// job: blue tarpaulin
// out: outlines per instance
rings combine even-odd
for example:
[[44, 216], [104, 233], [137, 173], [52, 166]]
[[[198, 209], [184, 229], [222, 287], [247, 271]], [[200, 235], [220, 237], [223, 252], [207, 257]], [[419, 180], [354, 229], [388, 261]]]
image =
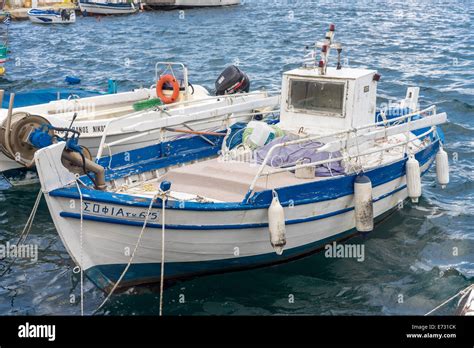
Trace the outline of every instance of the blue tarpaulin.
[[[15, 93], [14, 107], [22, 107], [40, 104], [44, 104], [55, 100], [62, 99], [67, 99], [71, 95], [76, 95], [82, 98], [100, 95], [104, 92], [79, 89], [74, 89], [52, 88], [50, 89], [42, 89], [24, 92]], [[5, 95], [2, 104], [2, 108], [8, 108], [10, 97], [10, 93], [5, 92]]]

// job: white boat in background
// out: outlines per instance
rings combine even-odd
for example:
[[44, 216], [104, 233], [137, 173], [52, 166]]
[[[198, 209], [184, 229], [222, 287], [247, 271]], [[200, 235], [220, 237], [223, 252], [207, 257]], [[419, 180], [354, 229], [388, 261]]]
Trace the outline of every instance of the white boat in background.
[[[402, 205], [407, 198], [416, 203], [422, 193], [421, 178], [435, 161], [438, 181], [444, 187], [449, 181], [448, 157], [443, 148], [444, 136], [437, 126], [447, 121], [447, 113], [438, 113], [435, 106], [420, 110], [418, 106], [418, 88], [410, 87], [405, 98], [395, 108], [376, 110], [377, 84], [380, 77], [375, 70], [340, 67], [341, 46], [333, 41], [335, 25], [331, 25], [323, 41], [314, 45], [303, 66], [283, 73], [279, 123], [252, 121], [240, 132], [228, 127], [224, 141], [208, 144], [199, 137], [180, 139], [111, 156], [95, 163], [78, 160], [87, 167], [89, 175], [78, 178], [65, 168], [61, 161], [72, 156], [73, 147], [62, 141], [35, 152], [35, 161], [46, 202], [56, 228], [71, 257], [97, 286], [107, 291], [133, 285], [272, 265], [304, 256], [360, 233], [374, 233], [374, 223]], [[327, 67], [330, 48], [338, 50], [338, 67]], [[157, 141], [166, 135], [161, 128]], [[38, 139], [48, 135], [37, 131]], [[139, 129], [145, 131], [149, 129], [144, 123]], [[220, 111], [208, 110], [211, 116]]]
[[[222, 118], [230, 113], [246, 115], [259, 108], [276, 107], [278, 103], [278, 97], [269, 97], [267, 92], [238, 93], [224, 96], [213, 96], [202, 86], [189, 83], [187, 68], [182, 63], [158, 62], [155, 68], [155, 78], [156, 84], [149, 88], [142, 88], [127, 92], [82, 98], [72, 96], [67, 99], [56, 100], [48, 103], [18, 108], [0, 109], [0, 172], [14, 184], [22, 184], [21, 179], [25, 171], [17, 170], [32, 167], [34, 152], [38, 149], [31, 144], [28, 135], [34, 128], [46, 126], [58, 129], [70, 129], [80, 133], [80, 145], [86, 148], [86, 158], [92, 158], [97, 155], [102, 156], [99, 146], [104, 144], [107, 136], [108, 146], [104, 148], [106, 155], [122, 152], [157, 143], [156, 134], [163, 127], [179, 126], [184, 122], [189, 132], [206, 130], [222, 126]], [[161, 141], [166, 141], [183, 133], [168, 131]], [[237, 120], [248, 120], [249, 116], [243, 117]], [[161, 81], [172, 81], [171, 86]], [[145, 136], [137, 138], [141, 134]]]
[[99, 0], [95, 1], [83, 0], [79, 0], [79, 5], [80, 11], [84, 14], [114, 15], [126, 14], [130, 14], [137, 13], [138, 9], [133, 2], [129, 1], [111, 0]]
[[52, 10], [54, 9], [45, 10], [33, 8], [27, 12], [29, 20], [34, 23], [47, 24], [68, 24], [76, 22], [76, 17], [74, 9], [62, 9]]
[[154, 8], [163, 9], [170, 8], [168, 9], [175, 8], [181, 8], [204, 7], [216, 7], [223, 6], [240, 5], [241, 1], [239, 0], [145, 0], [144, 5]]

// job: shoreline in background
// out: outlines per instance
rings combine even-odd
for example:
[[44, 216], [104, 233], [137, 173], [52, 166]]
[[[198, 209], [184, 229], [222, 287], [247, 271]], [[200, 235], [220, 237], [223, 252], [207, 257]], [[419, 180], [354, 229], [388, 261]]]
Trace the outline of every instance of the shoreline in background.
[[33, 2], [30, 0], [8, 0], [4, 7], [4, 11], [10, 13], [10, 15], [13, 20], [27, 20], [28, 18], [27, 12], [32, 8], [36, 8], [45, 10], [50, 9], [55, 9], [59, 8], [72, 9], [78, 10], [79, 8], [76, 4], [69, 0], [59, 1], [49, 0], [51, 1], [36, 1], [37, 6], [33, 6]]

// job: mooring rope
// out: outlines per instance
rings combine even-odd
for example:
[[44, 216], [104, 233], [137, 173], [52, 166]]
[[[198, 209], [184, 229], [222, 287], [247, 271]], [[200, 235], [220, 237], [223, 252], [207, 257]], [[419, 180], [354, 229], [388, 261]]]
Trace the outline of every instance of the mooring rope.
[[[43, 192], [40, 190], [38, 194], [36, 199], [29, 217], [22, 231], [16, 244], [16, 247], [25, 241], [29, 234], [31, 230], [34, 219], [42, 197]], [[12, 266], [18, 258], [17, 254], [13, 259], [5, 269], [0, 275], [0, 277], [4, 276]]]
[[474, 284], [471, 284], [471, 285], [464, 289], [460, 291], [456, 294], [445, 301], [438, 306], [433, 309], [424, 315], [425, 316], [427, 316], [431, 314], [447, 304], [448, 303], [457, 297], [461, 295], [465, 295], [471, 288], [474, 289]]
[[80, 270], [80, 298], [81, 316], [85, 315], [84, 314], [84, 287], [83, 264], [83, 199], [82, 192], [79, 185], [78, 181], [76, 180], [75, 182], [79, 193], [80, 201], [80, 266], [79, 264]]
[[124, 277], [133, 261], [136, 252], [140, 244], [143, 234], [145, 230], [152, 207], [155, 200], [162, 192], [154, 195], [150, 202], [145, 218], [144, 222], [136, 244], [129, 260], [125, 268], [122, 272], [119, 278], [115, 283], [112, 289], [104, 300], [100, 305], [93, 313], [94, 314], [101, 309], [110, 298]]
[[166, 193], [163, 193], [162, 198], [162, 238], [161, 242], [162, 246], [161, 251], [161, 264], [160, 285], [160, 299], [159, 312], [159, 316], [163, 315], [163, 303], [164, 281], [164, 277], [165, 245], [165, 213], [166, 197]]

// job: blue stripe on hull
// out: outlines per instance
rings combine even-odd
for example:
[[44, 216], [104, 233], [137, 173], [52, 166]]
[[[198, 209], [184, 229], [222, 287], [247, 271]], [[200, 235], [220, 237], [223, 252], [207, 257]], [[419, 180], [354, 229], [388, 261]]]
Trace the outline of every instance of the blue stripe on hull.
[[[353, 194], [353, 186], [356, 174], [346, 176], [342, 176], [329, 179], [276, 189], [282, 206], [295, 205], [293, 206], [337, 199], [341, 197]], [[253, 196], [250, 204], [244, 204], [239, 202], [231, 203], [204, 203], [167, 201], [166, 209], [210, 211], [246, 210], [268, 208], [272, 198], [272, 190], [258, 192]], [[103, 192], [86, 188], [82, 189], [83, 198], [89, 201], [108, 203], [120, 205], [148, 208], [150, 200], [123, 194], [117, 195], [110, 192]], [[405, 168], [406, 160], [404, 159], [386, 166], [370, 170], [365, 173], [371, 180], [373, 187], [384, 184], [405, 175]], [[421, 167], [431, 160], [435, 155], [439, 147], [439, 139], [415, 155]], [[78, 191], [75, 187], [57, 189], [49, 193], [52, 196], [79, 199]], [[215, 148], [186, 155], [186, 159], [192, 160], [212, 156]], [[171, 156], [172, 165], [177, 164], [178, 158]], [[161, 208], [161, 202], [159, 201], [152, 206], [156, 208]], [[161, 163], [164, 167], [168, 166], [168, 161], [164, 158], [165, 163]]]
[[[171, 230], [219, 230], [242, 229], [263, 228], [269, 225], [266, 223], [250, 223], [252, 224], [224, 225], [176, 225], [166, 224], [164, 228]], [[134, 221], [121, 219], [111, 218], [89, 215], [83, 215], [84, 220], [108, 223], [141, 227], [143, 226], [143, 221]], [[348, 208], [337, 211], [326, 214], [314, 216], [306, 218], [285, 221], [285, 225], [289, 225], [303, 223], [318, 220], [345, 213], [354, 209], [355, 208]], [[80, 219], [80, 213], [61, 212], [59, 216], [66, 218]], [[147, 227], [152, 228], [162, 228], [162, 224], [151, 223], [147, 223]]]

